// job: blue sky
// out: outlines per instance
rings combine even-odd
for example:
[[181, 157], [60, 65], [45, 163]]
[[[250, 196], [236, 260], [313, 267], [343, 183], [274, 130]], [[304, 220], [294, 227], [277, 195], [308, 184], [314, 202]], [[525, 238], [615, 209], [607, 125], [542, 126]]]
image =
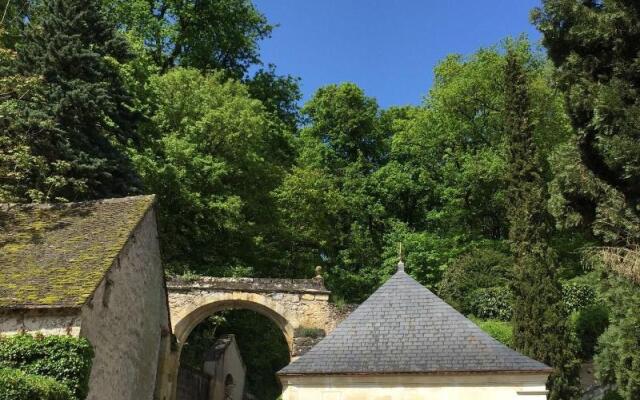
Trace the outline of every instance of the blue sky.
[[419, 104], [430, 86], [433, 78], [433, 67], [446, 55], [452, 53], [470, 54], [479, 48], [495, 44], [505, 37], [526, 33], [530, 39], [537, 42], [540, 36], [529, 21], [529, 12], [541, 0], [278, 0], [254, 0], [254, 4], [273, 23], [280, 24], [271, 38], [260, 43], [263, 62], [276, 64], [279, 73], [296, 75], [302, 79], [302, 88], [305, 101], [320, 87], [327, 84], [351, 81], [363, 88], [369, 96], [376, 97], [383, 108], [393, 105]]

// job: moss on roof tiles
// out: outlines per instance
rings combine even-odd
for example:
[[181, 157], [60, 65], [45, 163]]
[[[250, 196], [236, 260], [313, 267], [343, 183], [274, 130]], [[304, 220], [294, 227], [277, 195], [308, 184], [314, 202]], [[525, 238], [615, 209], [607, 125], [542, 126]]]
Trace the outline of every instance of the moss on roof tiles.
[[83, 305], [93, 293], [138, 224], [154, 202], [154, 196], [137, 196], [87, 202], [50, 205], [24, 205], [10, 204], [0, 205], [0, 308], [45, 307], [78, 307]]

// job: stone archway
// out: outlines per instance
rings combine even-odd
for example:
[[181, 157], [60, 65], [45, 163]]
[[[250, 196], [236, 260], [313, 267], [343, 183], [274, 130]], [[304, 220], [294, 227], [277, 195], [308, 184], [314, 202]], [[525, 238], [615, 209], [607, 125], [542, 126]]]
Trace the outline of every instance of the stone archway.
[[[181, 352], [183, 346], [193, 329], [207, 317], [221, 311], [235, 309], [246, 309], [262, 314], [274, 322], [281, 330], [288, 345], [291, 359], [295, 359], [317, 341], [317, 332], [321, 332], [320, 337], [334, 329], [340, 319], [340, 313], [328, 302], [330, 293], [324, 286], [322, 278], [306, 279], [214, 278], [210, 277], [202, 277], [196, 280], [168, 280], [167, 285], [171, 322], [174, 341], [170, 351], [166, 354], [162, 363], [160, 382], [162, 386], [158, 392], [162, 400], [174, 400]], [[314, 332], [315, 339], [308, 337], [308, 332]]]

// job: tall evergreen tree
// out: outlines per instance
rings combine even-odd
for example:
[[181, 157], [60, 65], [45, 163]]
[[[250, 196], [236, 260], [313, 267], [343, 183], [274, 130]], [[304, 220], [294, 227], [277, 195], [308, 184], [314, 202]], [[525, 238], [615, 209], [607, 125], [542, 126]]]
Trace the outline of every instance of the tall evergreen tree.
[[[29, 153], [41, 160], [43, 169], [56, 170], [56, 179], [35, 174], [24, 190], [19, 187], [12, 197], [27, 201], [75, 200], [123, 195], [137, 191], [137, 180], [125, 154], [127, 145], [135, 140], [137, 117], [130, 106], [132, 101], [118, 73], [117, 64], [129, 58], [127, 44], [103, 18], [97, 0], [47, 0], [42, 4], [45, 10], [40, 21], [27, 27], [24, 37], [17, 47], [17, 74], [25, 76], [40, 76], [42, 83], [39, 97], [32, 102], [22, 116], [23, 124], [13, 121], [14, 131], [4, 132], [5, 136], [22, 137], [22, 143], [29, 148]], [[47, 126], [34, 129], [29, 119], [35, 113], [43, 113], [53, 120]]]
[[556, 78], [565, 97], [567, 110], [576, 133], [580, 159], [576, 193], [590, 200], [587, 207], [578, 207], [570, 197], [567, 202], [589, 222], [593, 231], [609, 247], [593, 249], [592, 254], [603, 267], [601, 293], [610, 310], [610, 324], [605, 334], [600, 337], [596, 359], [597, 372], [602, 382], [615, 384], [622, 398], [631, 400], [640, 399], [640, 318], [636, 310], [639, 300], [637, 281], [628, 282], [617, 274], [629, 278], [637, 263], [637, 251], [640, 241], [640, 85], [640, 2], [633, 0], [544, 0], [541, 7], [533, 11], [533, 20], [543, 35], [543, 43], [556, 67]]
[[599, 179], [622, 194], [630, 211], [640, 217], [640, 144], [638, 130], [640, 119], [640, 68], [640, 2], [633, 0], [544, 0], [542, 7], [533, 11], [533, 20], [543, 35], [543, 42], [551, 59], [557, 67], [557, 82], [565, 95], [568, 113], [576, 131], [581, 160], [585, 167]]
[[509, 168], [509, 194], [511, 206], [508, 211], [508, 219], [510, 224], [509, 237], [516, 262], [512, 287], [516, 299], [514, 306], [514, 344], [518, 350], [555, 368], [548, 383], [550, 399], [565, 400], [576, 398], [579, 392], [576, 382], [578, 364], [570, 349], [565, 315], [562, 304], [562, 289], [556, 277], [556, 259], [548, 243], [550, 232], [549, 218], [546, 209], [546, 187], [541, 166], [533, 138], [534, 126], [530, 104], [527, 74], [522, 61], [513, 50], [509, 50], [507, 55], [505, 95], [505, 126], [507, 131]]

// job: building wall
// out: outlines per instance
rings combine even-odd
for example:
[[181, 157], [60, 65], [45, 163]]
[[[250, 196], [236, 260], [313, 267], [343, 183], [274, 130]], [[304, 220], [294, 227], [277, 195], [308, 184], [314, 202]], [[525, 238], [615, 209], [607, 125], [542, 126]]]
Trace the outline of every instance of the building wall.
[[105, 277], [91, 299], [82, 309], [82, 322], [80, 335], [87, 338], [94, 347], [95, 356], [91, 373], [88, 400], [149, 400], [153, 398], [159, 360], [163, 348], [167, 341], [162, 339], [169, 332], [169, 323], [163, 272], [160, 256], [154, 211], [150, 210], [139, 225], [109, 272]]
[[216, 361], [207, 361], [204, 365], [204, 371], [212, 376], [210, 400], [226, 400], [225, 395], [225, 382], [227, 375], [231, 375], [233, 379], [234, 385], [232, 393], [232, 400], [242, 400], [244, 395], [244, 391], [246, 376], [246, 369], [241, 356], [237, 343], [234, 338], [221, 357]]
[[317, 377], [281, 377], [284, 387], [283, 400], [443, 400], [546, 400], [545, 384], [547, 375], [518, 375], [478, 375], [402, 376], [356, 377], [333, 376]]
[[80, 312], [57, 312], [49, 310], [27, 310], [23, 311], [15, 311], [4, 314], [0, 314], [0, 334], [5, 335], [12, 335], [22, 333], [39, 333], [45, 335], [64, 335], [79, 336], [81, 320]]

